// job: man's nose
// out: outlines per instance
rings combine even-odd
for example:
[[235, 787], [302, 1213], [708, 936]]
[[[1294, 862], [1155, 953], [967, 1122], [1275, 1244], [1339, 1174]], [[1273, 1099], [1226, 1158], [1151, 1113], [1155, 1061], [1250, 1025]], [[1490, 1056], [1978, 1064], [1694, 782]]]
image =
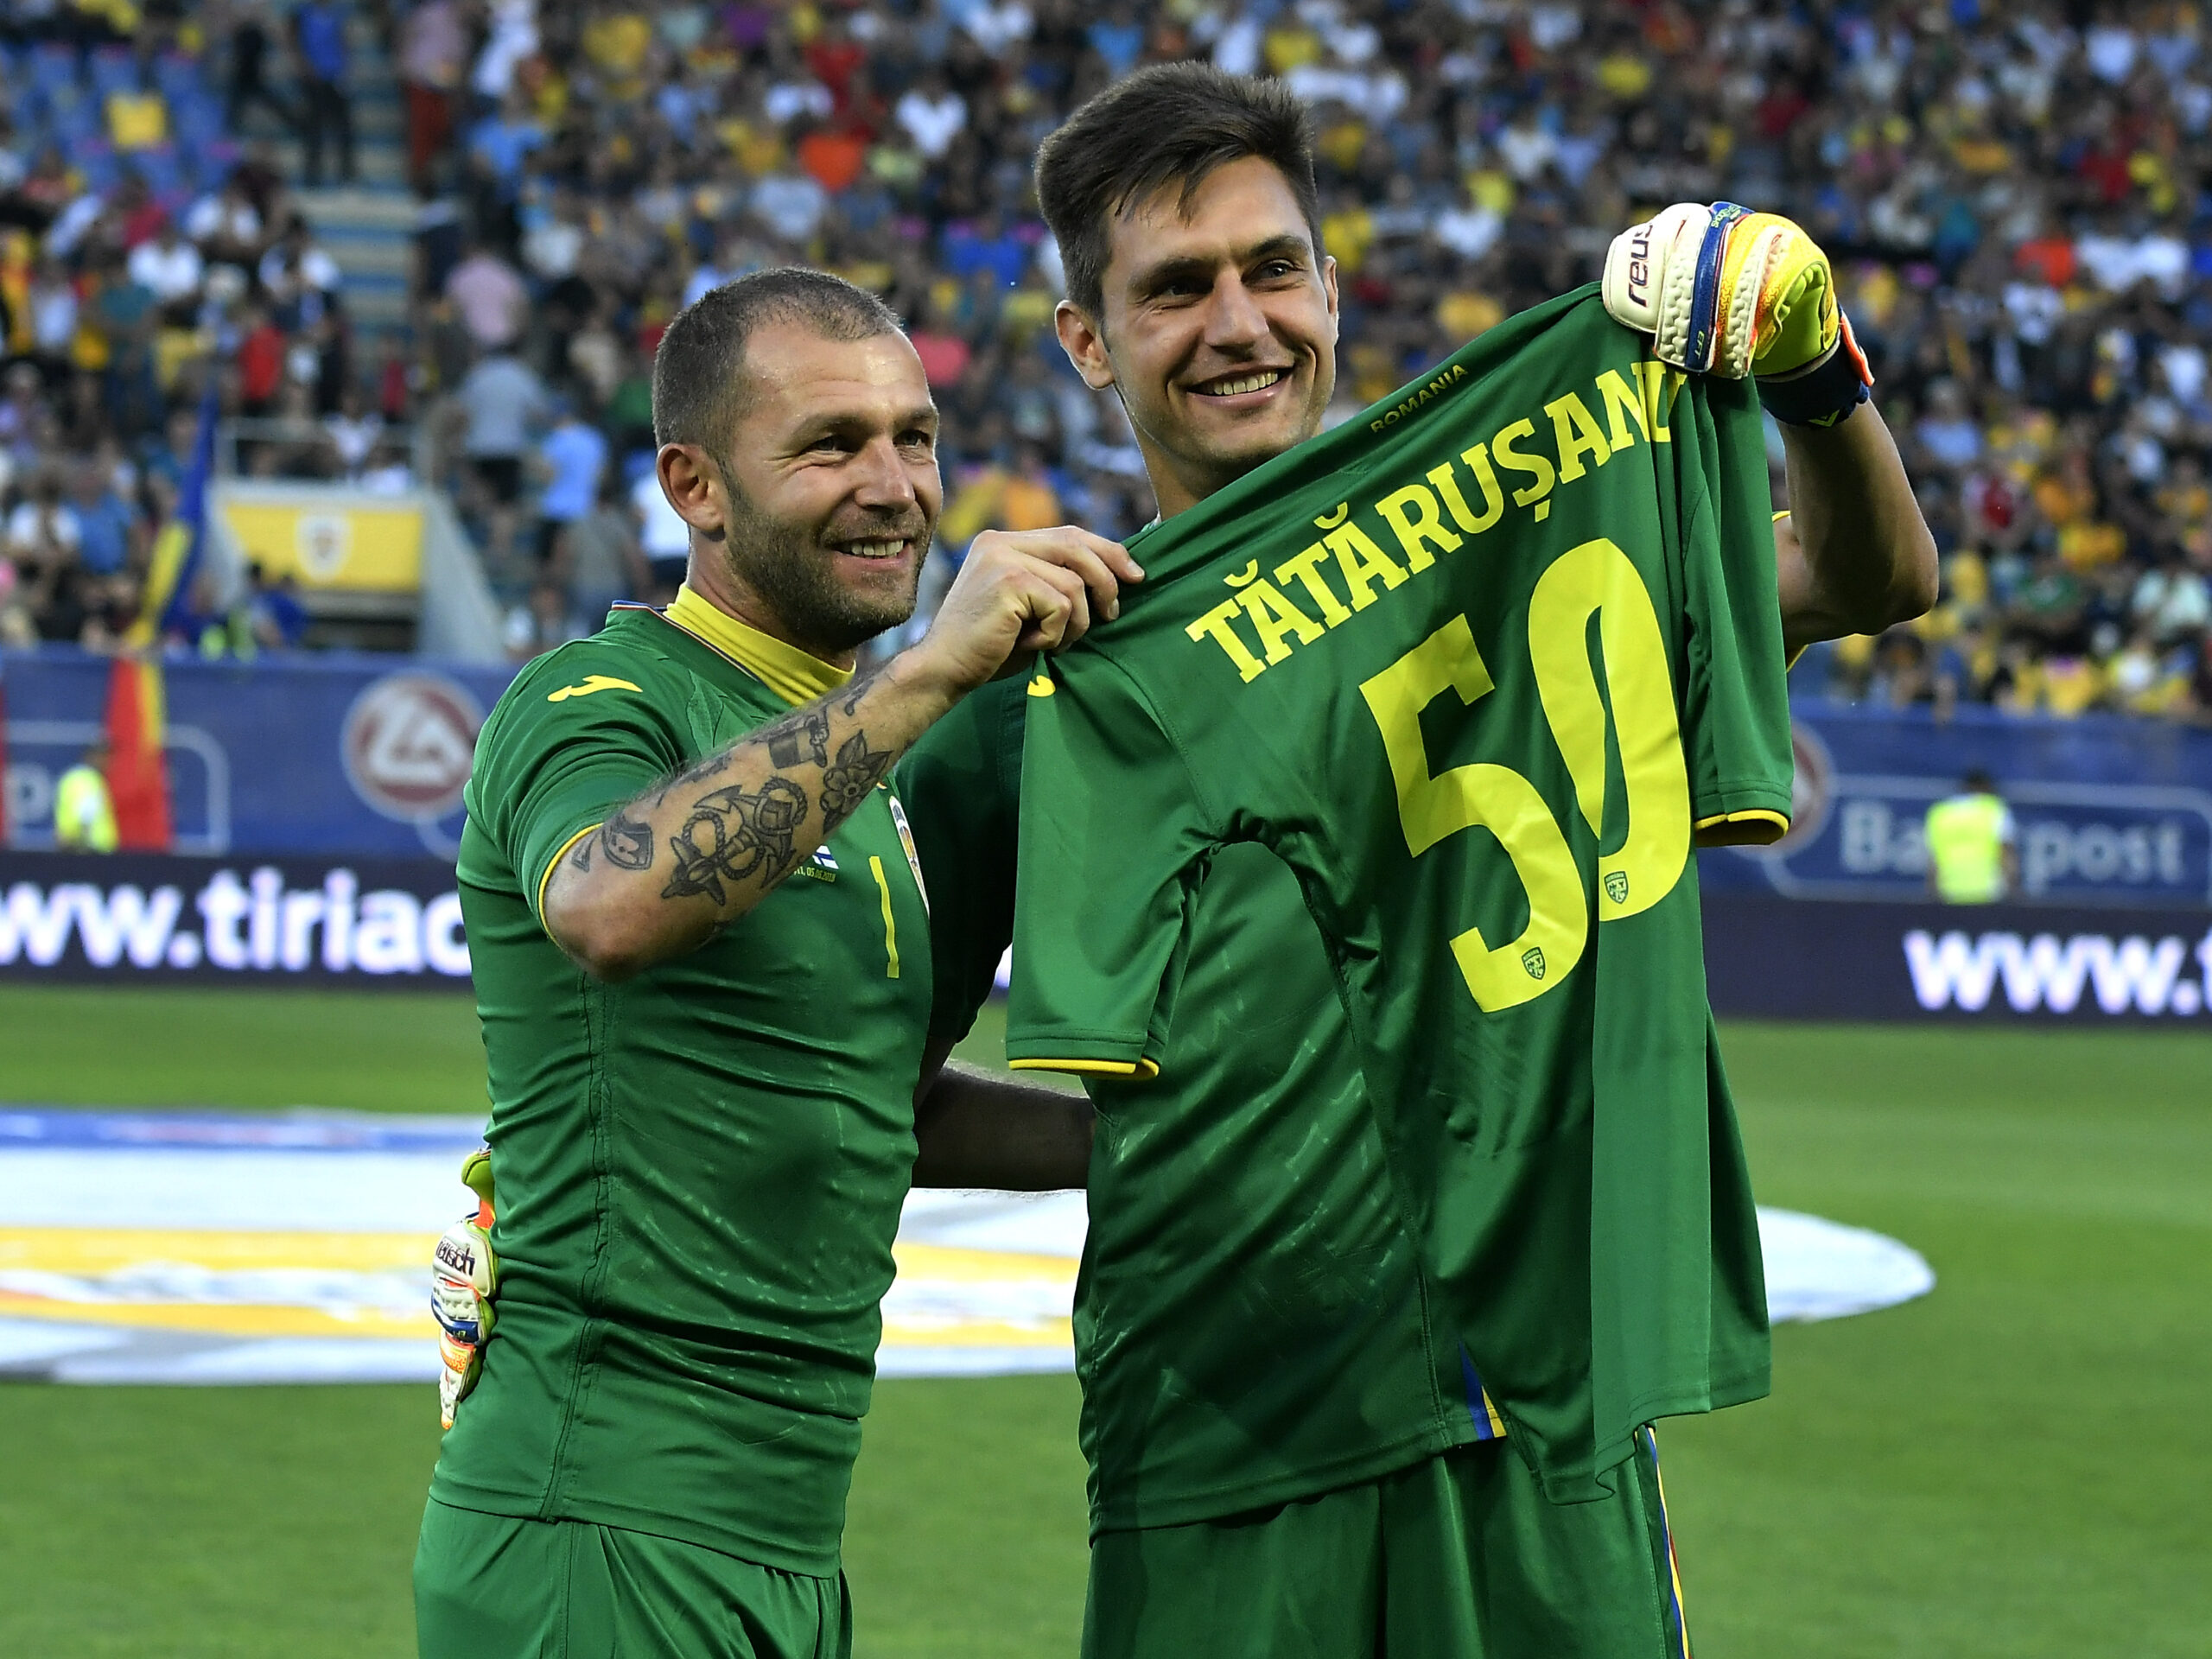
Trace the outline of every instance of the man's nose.
[[1206, 318], [1205, 340], [1210, 346], [1230, 349], [1248, 347], [1266, 338], [1271, 333], [1266, 315], [1236, 272], [1225, 272], [1216, 284]]
[[860, 505], [873, 506], [904, 506], [914, 504], [918, 499], [913, 480], [896, 444], [887, 436], [868, 443], [857, 461], [860, 475], [855, 489], [855, 499]]

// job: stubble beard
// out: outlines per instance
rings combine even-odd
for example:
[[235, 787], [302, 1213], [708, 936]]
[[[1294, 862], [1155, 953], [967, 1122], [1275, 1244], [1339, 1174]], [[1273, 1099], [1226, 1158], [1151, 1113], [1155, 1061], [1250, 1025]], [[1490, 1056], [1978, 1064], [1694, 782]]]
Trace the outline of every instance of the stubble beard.
[[837, 581], [833, 561], [842, 556], [823, 543], [828, 526], [798, 524], [764, 514], [724, 476], [732, 511], [721, 552], [738, 581], [752, 590], [804, 650], [824, 658], [842, 655], [910, 620], [916, 607], [920, 575], [928, 556], [930, 534], [905, 515], [841, 529], [849, 534], [864, 534], [874, 528], [887, 537], [909, 537], [918, 550], [903, 594], [881, 595], [855, 592]]

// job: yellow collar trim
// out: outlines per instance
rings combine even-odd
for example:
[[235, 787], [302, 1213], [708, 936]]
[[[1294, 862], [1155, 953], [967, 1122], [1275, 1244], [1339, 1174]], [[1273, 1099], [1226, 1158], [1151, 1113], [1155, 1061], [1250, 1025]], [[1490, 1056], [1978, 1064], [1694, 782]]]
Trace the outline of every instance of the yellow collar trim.
[[855, 671], [836, 667], [727, 614], [700, 596], [686, 582], [664, 613], [667, 620], [734, 660], [791, 705], [810, 702], [847, 685]]

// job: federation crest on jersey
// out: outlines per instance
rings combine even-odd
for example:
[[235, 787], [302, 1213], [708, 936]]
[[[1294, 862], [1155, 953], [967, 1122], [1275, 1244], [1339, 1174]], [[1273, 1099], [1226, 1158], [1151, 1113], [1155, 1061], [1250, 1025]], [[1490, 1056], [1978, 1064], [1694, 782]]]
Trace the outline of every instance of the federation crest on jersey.
[[1543, 952], [1540, 947], [1532, 946], [1522, 954], [1521, 963], [1524, 969], [1531, 979], [1540, 981], [1545, 977], [1546, 963]]
[[1616, 906], [1625, 905], [1630, 889], [1629, 878], [1625, 871], [1613, 870], [1605, 873], [1603, 879], [1604, 890], [1608, 899]]

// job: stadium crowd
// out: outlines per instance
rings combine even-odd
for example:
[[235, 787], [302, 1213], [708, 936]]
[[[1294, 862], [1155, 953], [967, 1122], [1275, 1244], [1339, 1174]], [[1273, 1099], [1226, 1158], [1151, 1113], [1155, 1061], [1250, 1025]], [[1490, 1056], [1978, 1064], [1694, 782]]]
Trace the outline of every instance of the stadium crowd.
[[[1152, 512], [1140, 458], [1117, 406], [1073, 379], [1049, 334], [1059, 273], [1028, 181], [1036, 144], [1082, 98], [1140, 62], [1185, 54], [1284, 76], [1315, 111], [1325, 240], [1344, 283], [1340, 407], [1349, 413], [1512, 311], [1595, 276], [1608, 239], [1644, 206], [1725, 196], [1796, 216], [1826, 245], [1945, 558], [1942, 603], [1911, 628], [1817, 650], [1797, 671], [1802, 690], [1898, 704], [1974, 702], [2068, 715], [2099, 708], [2212, 721], [2212, 40], [2190, 4], [1678, 4], [1675, 0], [877, 0], [877, 3], [388, 0], [359, 7], [351, 29], [380, 35], [402, 85], [405, 170], [421, 201], [412, 327], [385, 345], [355, 339], [334, 265], [291, 210], [270, 152], [236, 137], [258, 101], [293, 124], [319, 175], [328, 135], [342, 175], [354, 158], [340, 6], [319, 0], [295, 12], [16, 1], [0, 48], [9, 92], [0, 142], [0, 289], [10, 356], [0, 427], [7, 513], [0, 639], [110, 639], [189, 437], [194, 355], [213, 348], [231, 410], [284, 418], [302, 438], [241, 445], [247, 469], [404, 482], [405, 463], [379, 430], [416, 422], [418, 463], [455, 492], [525, 653], [584, 628], [609, 596], [669, 588], [683, 547], [649, 473], [651, 353], [674, 312], [711, 284], [776, 263], [826, 265], [887, 295], [910, 325], [948, 423], [942, 567], [981, 529], [1073, 521], [1124, 535]], [[261, 67], [285, 50], [293, 75], [279, 92]]]

